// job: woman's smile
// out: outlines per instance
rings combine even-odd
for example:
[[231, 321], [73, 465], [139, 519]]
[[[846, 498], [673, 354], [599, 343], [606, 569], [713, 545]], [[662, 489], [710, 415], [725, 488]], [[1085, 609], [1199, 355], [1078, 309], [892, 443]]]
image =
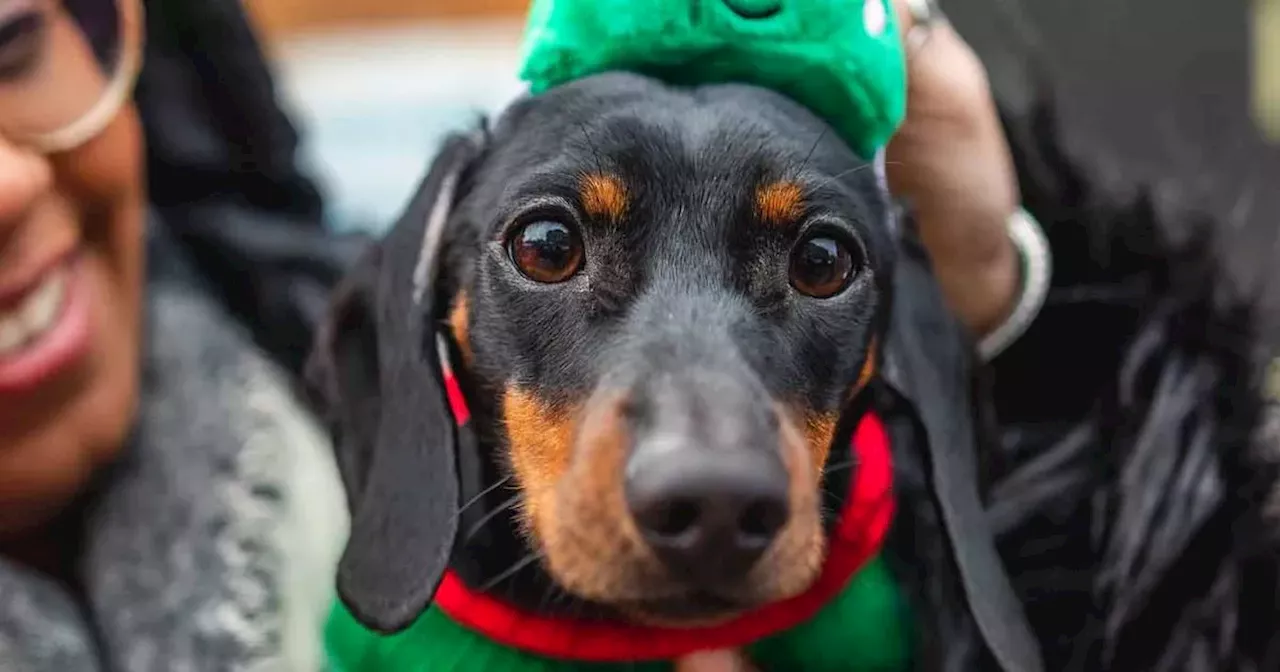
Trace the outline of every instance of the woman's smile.
[[89, 315], [90, 306], [85, 278], [78, 255], [67, 255], [48, 267], [23, 288], [0, 295], [0, 395], [19, 394], [32, 390], [78, 361], [88, 350], [91, 335]]
[[[0, 11], [0, 121], [0, 542], [37, 531], [76, 499], [100, 466], [112, 462], [124, 447], [138, 401], [144, 268], [144, 233], [147, 205], [142, 134], [137, 113], [129, 101], [140, 43], [139, 5], [93, 1], [83, 2], [0, 0], [0, 4], [21, 9], [17, 15]], [[39, 31], [23, 16], [38, 14]]]

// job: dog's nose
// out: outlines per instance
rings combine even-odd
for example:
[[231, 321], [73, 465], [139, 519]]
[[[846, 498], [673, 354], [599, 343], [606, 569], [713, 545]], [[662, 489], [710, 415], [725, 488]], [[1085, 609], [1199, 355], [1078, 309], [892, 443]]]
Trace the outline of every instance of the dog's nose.
[[627, 466], [626, 497], [634, 520], [648, 544], [669, 570], [693, 580], [715, 583], [741, 578], [754, 564], [788, 520], [787, 473], [778, 455], [757, 449], [715, 450], [663, 441], [664, 445], [638, 446]]

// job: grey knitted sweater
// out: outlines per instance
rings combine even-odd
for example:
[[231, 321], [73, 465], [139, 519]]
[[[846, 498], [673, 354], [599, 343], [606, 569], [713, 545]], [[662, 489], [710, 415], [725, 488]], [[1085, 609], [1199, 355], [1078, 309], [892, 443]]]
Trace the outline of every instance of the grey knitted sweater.
[[347, 529], [345, 503], [327, 439], [296, 399], [286, 377], [255, 349], [246, 335], [201, 292], [176, 283], [149, 286], [149, 341], [145, 355], [140, 412], [131, 444], [100, 493], [90, 502], [79, 572], [85, 591], [75, 597], [47, 578], [0, 559], [0, 672], [160, 672], [267, 670], [309, 671], [321, 669], [321, 627], [332, 597], [333, 571]]

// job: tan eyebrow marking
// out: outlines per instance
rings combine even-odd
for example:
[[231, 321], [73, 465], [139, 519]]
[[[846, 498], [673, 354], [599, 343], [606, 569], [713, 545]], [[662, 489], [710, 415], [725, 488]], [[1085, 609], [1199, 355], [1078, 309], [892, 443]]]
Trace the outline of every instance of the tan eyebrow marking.
[[579, 187], [579, 195], [584, 208], [588, 215], [615, 223], [620, 222], [626, 213], [629, 203], [629, 197], [625, 185], [617, 178], [611, 175], [599, 174], [589, 174], [584, 176]]
[[803, 216], [804, 193], [799, 184], [791, 181], [778, 181], [759, 186], [756, 193], [756, 205], [757, 215], [763, 224], [779, 227], [791, 226]]

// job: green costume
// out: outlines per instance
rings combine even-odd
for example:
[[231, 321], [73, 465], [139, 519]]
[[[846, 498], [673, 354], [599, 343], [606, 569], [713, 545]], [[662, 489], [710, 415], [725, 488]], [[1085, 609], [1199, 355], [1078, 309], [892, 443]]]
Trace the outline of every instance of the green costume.
[[903, 120], [906, 105], [905, 62], [891, 0], [533, 0], [527, 28], [522, 75], [535, 95], [560, 84], [609, 70], [626, 70], [649, 75], [679, 86], [734, 81], [778, 91], [803, 104], [827, 121], [857, 153], [868, 159], [885, 144]]
[[[635, 71], [678, 85], [737, 82], [769, 88], [789, 96], [826, 120], [856, 152], [869, 159], [880, 151], [905, 116], [905, 64], [890, 0], [534, 0], [530, 13], [522, 72], [534, 95], [582, 77], [613, 70]], [[882, 505], [892, 480], [887, 435], [873, 415], [853, 437], [861, 465], [840, 526], [833, 534], [828, 566], [807, 606], [774, 608], [773, 621], [786, 626], [762, 629], [759, 618], [744, 626], [755, 635], [741, 645], [762, 669], [792, 672], [899, 672], [910, 668], [912, 641], [909, 615], [895, 582], [878, 553], [892, 515], [892, 507], [873, 511], [861, 507]], [[604, 636], [578, 637], [573, 623], [519, 614], [488, 596], [473, 594], [455, 577], [447, 574], [433, 605], [405, 631], [384, 637], [365, 628], [340, 604], [336, 605], [325, 635], [334, 672], [447, 672], [462, 671], [561, 672], [670, 669], [669, 656], [645, 655], [663, 643], [641, 646], [633, 639], [655, 631], [619, 625]]]
[[[746, 648], [750, 659], [764, 670], [807, 672], [899, 672], [909, 668], [910, 642], [906, 609], [882, 561], [873, 561], [813, 619], [799, 626], [760, 640]], [[551, 659], [502, 646], [452, 620], [440, 608], [432, 607], [406, 631], [385, 637], [370, 632], [339, 605], [330, 619], [326, 633], [333, 672], [487, 672], [669, 672], [673, 665], [666, 661], [614, 662], [588, 662]]]

